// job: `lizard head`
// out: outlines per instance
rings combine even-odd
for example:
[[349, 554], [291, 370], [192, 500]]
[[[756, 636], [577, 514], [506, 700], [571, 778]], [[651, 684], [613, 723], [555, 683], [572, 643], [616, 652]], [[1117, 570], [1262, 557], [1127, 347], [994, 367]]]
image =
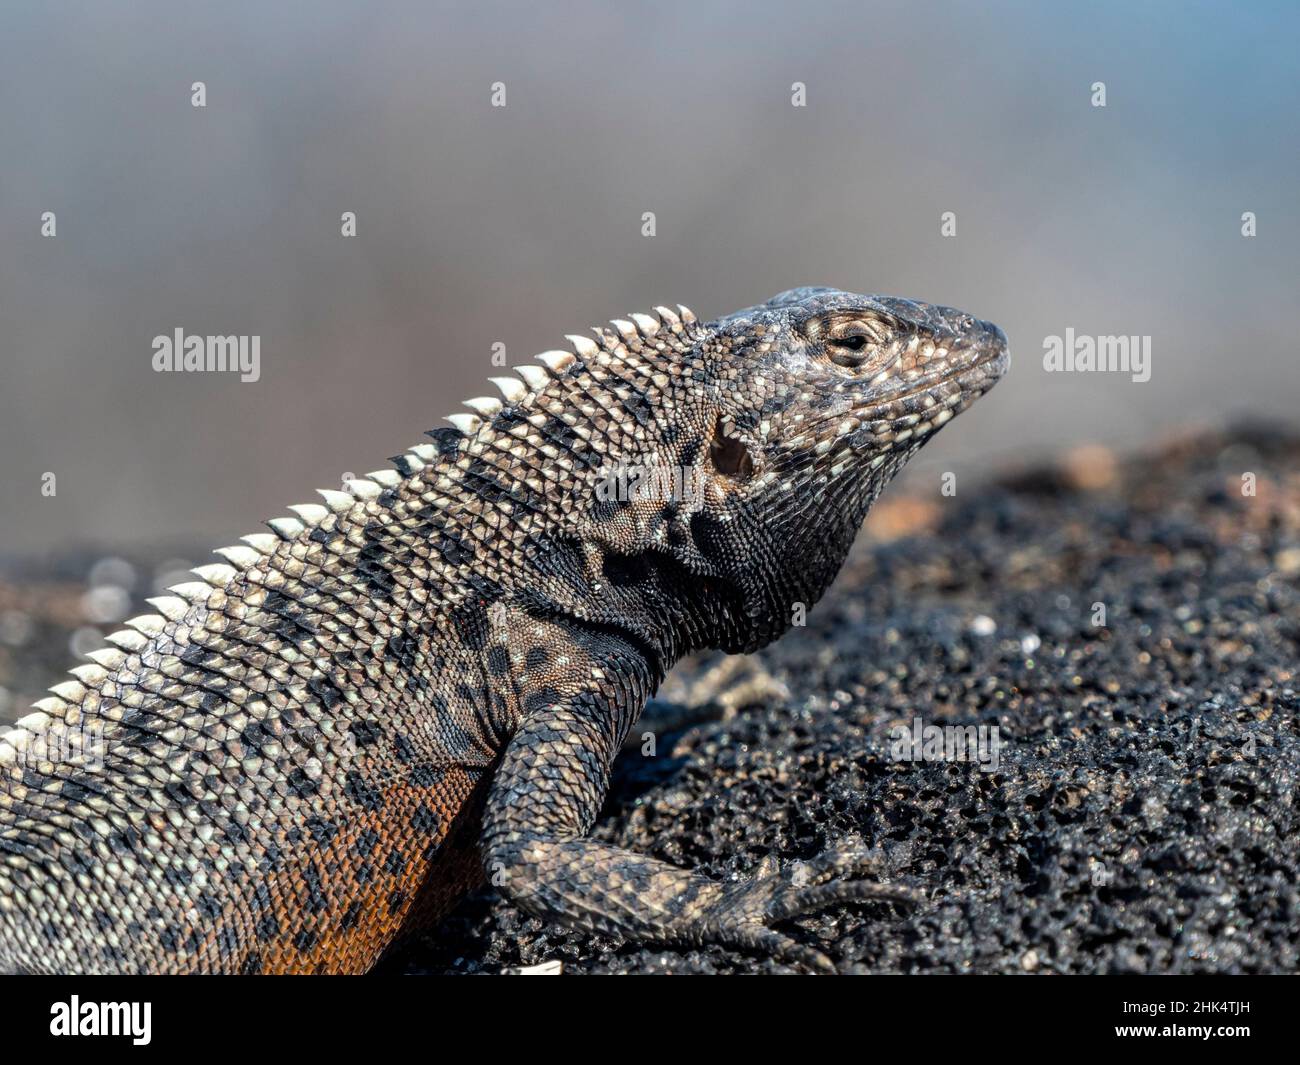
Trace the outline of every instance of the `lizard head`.
[[899, 298], [858, 295], [827, 288], [801, 288], [713, 322], [703, 331], [715, 389], [705, 488], [693, 525], [695, 547], [743, 593], [745, 623], [724, 650], [746, 650], [771, 640], [790, 626], [797, 604], [812, 605], [836, 574], [870, 505], [907, 459], [945, 424], [992, 387], [1008, 368], [1007, 341], [999, 328], [960, 311]]

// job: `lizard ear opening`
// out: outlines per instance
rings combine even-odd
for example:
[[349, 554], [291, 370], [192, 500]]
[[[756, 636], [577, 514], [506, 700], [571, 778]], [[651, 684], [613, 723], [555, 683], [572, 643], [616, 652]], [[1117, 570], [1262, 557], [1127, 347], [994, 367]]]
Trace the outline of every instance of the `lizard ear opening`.
[[746, 441], [733, 434], [736, 428], [734, 423], [719, 416], [715, 426], [713, 437], [710, 446], [710, 460], [716, 472], [725, 477], [735, 480], [748, 480], [756, 471], [755, 457]]

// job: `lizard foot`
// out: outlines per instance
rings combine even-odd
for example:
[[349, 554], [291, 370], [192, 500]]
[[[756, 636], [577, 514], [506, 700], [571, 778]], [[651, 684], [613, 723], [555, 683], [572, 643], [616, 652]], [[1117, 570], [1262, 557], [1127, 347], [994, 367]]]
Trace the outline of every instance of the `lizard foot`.
[[825, 954], [771, 928], [769, 924], [845, 902], [884, 901], [915, 905], [923, 898], [915, 889], [864, 878], [878, 870], [878, 856], [853, 839], [831, 847], [811, 861], [794, 863], [775, 871], [768, 862], [756, 876], [725, 889], [706, 917], [705, 938], [719, 943], [777, 956], [819, 972], [836, 973], [835, 965]]
[[725, 720], [747, 705], [777, 703], [791, 699], [791, 693], [786, 684], [769, 671], [758, 656], [726, 655], [709, 662], [688, 681], [673, 673], [666, 679], [660, 693], [660, 700], [687, 706], [715, 705], [722, 710]]

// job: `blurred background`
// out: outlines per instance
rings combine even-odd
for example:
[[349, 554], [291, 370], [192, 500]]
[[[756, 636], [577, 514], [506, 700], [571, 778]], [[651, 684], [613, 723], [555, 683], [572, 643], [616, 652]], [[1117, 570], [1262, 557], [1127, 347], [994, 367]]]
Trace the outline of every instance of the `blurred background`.
[[[494, 341], [518, 364], [591, 324], [659, 303], [685, 302], [705, 318], [727, 313], [794, 285], [823, 284], [952, 304], [999, 323], [1012, 338], [1013, 372], [995, 393], [926, 450], [907, 477], [937, 482], [936, 469], [972, 473], [1094, 440], [1124, 448], [1173, 425], [1265, 414], [1292, 419], [1300, 385], [1294, 338], [1297, 300], [1297, 6], [1293, 4], [590, 3], [535, 4], [311, 3], [5, 5], [0, 28], [0, 550], [12, 563], [84, 544], [227, 543], [347, 472], [372, 470], [485, 386]], [[151, 339], [180, 327], [191, 333], [261, 335], [262, 378], [153, 373]], [[1152, 336], [1153, 378], [1044, 373], [1043, 337], [1065, 331]], [[1241, 237], [1242, 212], [1257, 213], [1258, 237]], [[340, 236], [342, 212], [356, 212], [357, 236]], [[207, 107], [191, 107], [192, 82], [206, 83]], [[793, 82], [807, 84], [807, 107], [791, 106]], [[492, 83], [505, 83], [507, 107], [491, 107]], [[957, 236], [940, 235], [944, 211], [956, 213]], [[1090, 105], [1095, 81], [1106, 83], [1107, 107]], [[43, 473], [57, 474], [57, 496], [40, 494]], [[56, 213], [57, 236], [40, 235], [45, 211]], [[657, 235], [641, 235], [645, 211], [655, 212]]]

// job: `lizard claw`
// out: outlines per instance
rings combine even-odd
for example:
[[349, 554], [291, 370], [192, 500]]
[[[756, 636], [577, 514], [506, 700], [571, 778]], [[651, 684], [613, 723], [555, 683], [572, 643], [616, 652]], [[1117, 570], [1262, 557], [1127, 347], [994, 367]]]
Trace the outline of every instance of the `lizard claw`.
[[818, 972], [835, 973], [835, 965], [827, 956], [768, 926], [772, 923], [839, 904], [869, 901], [885, 901], [913, 905], [923, 900], [920, 892], [904, 886], [863, 879], [880, 868], [879, 854], [865, 848], [857, 839], [851, 839], [831, 847], [810, 861], [793, 863], [773, 872], [763, 867], [758, 875], [724, 889], [706, 922], [707, 937], [717, 942], [777, 956]]

